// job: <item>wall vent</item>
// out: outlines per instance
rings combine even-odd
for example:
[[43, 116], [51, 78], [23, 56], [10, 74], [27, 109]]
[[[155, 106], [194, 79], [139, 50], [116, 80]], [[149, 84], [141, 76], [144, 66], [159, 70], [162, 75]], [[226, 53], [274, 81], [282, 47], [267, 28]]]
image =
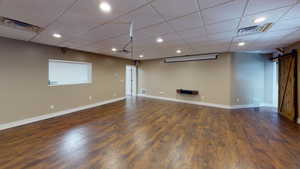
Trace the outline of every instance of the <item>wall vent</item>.
[[266, 32], [272, 27], [273, 23], [267, 23], [263, 25], [257, 25], [248, 27], [240, 28], [238, 31], [238, 36], [243, 36], [251, 34]]
[[19, 21], [12, 19], [0, 16], [0, 25], [1, 25], [12, 28], [25, 31], [37, 33], [41, 32], [43, 29], [40, 27], [33, 25], [20, 21]]

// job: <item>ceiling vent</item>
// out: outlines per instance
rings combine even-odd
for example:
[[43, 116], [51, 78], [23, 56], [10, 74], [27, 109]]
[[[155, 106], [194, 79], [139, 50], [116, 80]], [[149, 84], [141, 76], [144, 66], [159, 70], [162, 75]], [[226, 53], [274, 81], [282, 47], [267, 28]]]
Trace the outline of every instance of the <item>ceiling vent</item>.
[[1, 25], [12, 28], [20, 30], [25, 31], [31, 32], [38, 33], [42, 31], [42, 28], [41, 28], [37, 26], [33, 25], [20, 21], [19, 21], [12, 19], [4, 17], [1, 17], [0, 15], [0, 25]]
[[242, 28], [241, 27], [238, 31], [238, 36], [243, 36], [252, 34], [266, 32], [272, 27], [273, 23], [267, 23], [263, 25], [258, 25]]

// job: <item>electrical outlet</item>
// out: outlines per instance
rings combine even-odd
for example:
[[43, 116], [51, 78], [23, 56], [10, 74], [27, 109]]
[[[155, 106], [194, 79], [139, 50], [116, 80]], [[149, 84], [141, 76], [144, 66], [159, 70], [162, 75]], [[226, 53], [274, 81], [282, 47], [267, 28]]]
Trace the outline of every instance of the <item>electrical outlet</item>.
[[113, 93], [113, 97], [116, 97], [117, 95], [117, 93]]
[[201, 96], [201, 100], [205, 100], [205, 96]]
[[240, 99], [238, 98], [236, 98], [236, 102], [239, 103], [240, 101]]
[[50, 105], [50, 109], [54, 109], [56, 107], [54, 105]]
[[164, 92], [162, 91], [158, 92], [161, 94], [164, 94]]
[[88, 96], [90, 97], [87, 99], [92, 100], [93, 99], [92, 96]]

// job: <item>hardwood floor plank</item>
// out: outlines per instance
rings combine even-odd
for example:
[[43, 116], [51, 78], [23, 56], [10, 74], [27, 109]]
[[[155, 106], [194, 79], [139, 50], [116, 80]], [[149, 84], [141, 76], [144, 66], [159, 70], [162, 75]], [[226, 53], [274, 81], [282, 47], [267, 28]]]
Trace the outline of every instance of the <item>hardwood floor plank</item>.
[[237, 169], [300, 169], [300, 127], [293, 123], [281, 117], [269, 109], [262, 108], [258, 110], [252, 109], [227, 110], [144, 98], [138, 97], [114, 103], [26, 125], [6, 130], [0, 131], [0, 169], [132, 169]]

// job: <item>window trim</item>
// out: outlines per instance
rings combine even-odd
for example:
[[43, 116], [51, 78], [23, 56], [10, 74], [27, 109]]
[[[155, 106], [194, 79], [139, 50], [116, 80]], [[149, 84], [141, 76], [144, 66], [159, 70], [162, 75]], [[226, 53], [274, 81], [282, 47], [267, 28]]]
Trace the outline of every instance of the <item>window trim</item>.
[[[92, 79], [93, 75], [92, 77], [93, 72], [92, 69], [93, 71], [92, 63], [88, 62], [76, 61], [65, 60], [55, 59], [48, 59], [48, 85], [49, 87], [64, 86], [82, 85], [91, 84], [93, 83], [93, 77]], [[50, 62], [54, 62], [67, 63], [80, 64], [84, 64], [89, 65], [89, 70], [88, 70], [89, 72], [88, 74], [89, 78], [88, 76], [89, 81], [85, 83], [63, 84], [49, 84], [49, 72], [50, 74], [49, 68], [49, 64]]]

